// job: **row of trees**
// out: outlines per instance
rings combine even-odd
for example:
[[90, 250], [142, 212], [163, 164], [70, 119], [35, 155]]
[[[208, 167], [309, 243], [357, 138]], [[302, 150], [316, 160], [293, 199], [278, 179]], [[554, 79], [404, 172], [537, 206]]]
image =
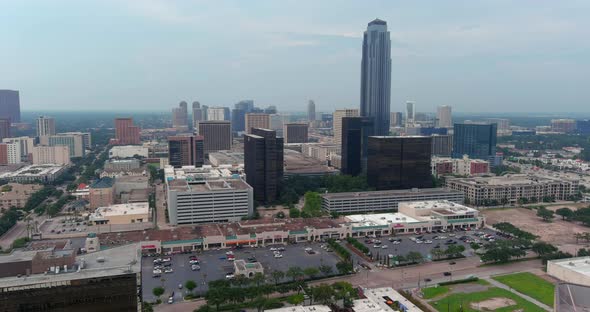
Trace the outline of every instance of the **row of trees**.
[[437, 248], [433, 249], [431, 253], [434, 258], [438, 260], [443, 259], [451, 259], [455, 258], [462, 257], [462, 253], [465, 251], [465, 247], [462, 245], [450, 245], [446, 248], [448, 249]]
[[371, 190], [367, 183], [366, 177], [362, 176], [334, 175], [327, 175], [325, 176], [310, 177], [306, 176], [292, 176], [285, 179], [281, 182], [279, 200], [274, 204], [281, 204], [286, 206], [295, 205], [306, 192], [316, 192], [321, 193], [326, 191], [331, 193], [364, 191]]
[[499, 231], [510, 235], [514, 237], [529, 241], [533, 240], [537, 238], [537, 236], [529, 232], [521, 230], [510, 223], [508, 222], [499, 222], [501, 223], [496, 223], [492, 226], [495, 228]]
[[582, 208], [578, 209], [575, 211], [569, 208], [565, 207], [564, 208], [560, 208], [555, 211], [555, 214], [561, 216], [563, 220], [568, 221], [577, 221], [581, 222], [584, 226], [590, 226], [590, 207]]
[[368, 255], [370, 254], [370, 250], [367, 246], [360, 242], [356, 239], [351, 237], [347, 237], [347, 242], [360, 251], [366, 255]]

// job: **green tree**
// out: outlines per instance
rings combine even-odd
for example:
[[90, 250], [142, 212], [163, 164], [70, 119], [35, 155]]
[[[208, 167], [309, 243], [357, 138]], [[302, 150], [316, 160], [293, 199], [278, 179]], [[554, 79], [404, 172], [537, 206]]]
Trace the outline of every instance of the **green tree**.
[[153, 288], [152, 292], [154, 296], [156, 296], [159, 300], [159, 298], [165, 291], [163, 287], [156, 287], [154, 288]]
[[226, 297], [227, 291], [227, 289], [221, 288], [213, 288], [208, 290], [205, 296], [205, 300], [206, 299], [208, 304], [211, 304], [215, 306], [217, 311], [219, 311], [219, 306], [227, 301], [228, 298]]
[[542, 208], [537, 209], [537, 216], [542, 218], [544, 221], [548, 222], [552, 219], [554, 218], [554, 212], [544, 207], [540, 207]]
[[285, 276], [285, 274], [283, 271], [277, 270], [275, 270], [271, 272], [271, 277], [274, 281], [276, 286]]
[[571, 220], [574, 216], [575, 215], [574, 211], [569, 208], [565, 207], [563, 208], [561, 208], [557, 209], [555, 213], [563, 218], [561, 219], [563, 220]]
[[423, 260], [423, 256], [420, 252], [412, 251], [406, 255], [406, 259], [411, 262], [414, 263], [419, 263]]
[[481, 260], [485, 262], [492, 262], [505, 263], [514, 258], [522, 257], [526, 255], [525, 251], [518, 247], [524, 242], [520, 240], [500, 240], [487, 245], [485, 253], [481, 256]]
[[288, 297], [287, 298], [287, 302], [290, 304], [294, 305], [298, 305], [304, 302], [305, 299], [304, 294], [295, 294]]
[[289, 213], [290, 218], [299, 218], [300, 216], [300, 210], [294, 207], [292, 208], [290, 208]]
[[321, 216], [321, 197], [319, 193], [315, 192], [309, 192], [305, 193], [305, 203], [303, 208], [303, 212], [304, 212], [311, 217], [317, 217]]
[[553, 253], [558, 251], [558, 248], [551, 244], [544, 242], [537, 242], [533, 244], [532, 249], [532, 250], [540, 256]]
[[328, 265], [321, 265], [319, 268], [320, 272], [326, 276], [331, 274], [332, 272], [332, 267]]
[[263, 273], [257, 272], [257, 274], [256, 272], [252, 278], [252, 282], [258, 287], [260, 287], [260, 284], [264, 282], [265, 278]]
[[333, 288], [329, 285], [325, 284], [320, 284], [320, 285], [312, 288], [311, 291], [313, 298], [315, 301], [325, 305], [328, 305], [333, 302], [333, 297], [335, 293]]
[[320, 271], [318, 268], [314, 267], [308, 267], [303, 270], [304, 274], [308, 276], [310, 279], [314, 279], [318, 274], [319, 276]]
[[336, 265], [336, 267], [339, 273], [342, 274], [348, 274], [348, 273], [353, 271], [353, 267], [351, 263], [347, 261], [339, 261]]
[[286, 273], [286, 276], [290, 278], [294, 281], [300, 279], [304, 275], [303, 271], [300, 267], [296, 266], [293, 266], [289, 268]]
[[436, 249], [432, 249], [431, 253], [432, 255], [435, 259], [439, 259], [446, 254], [445, 251], [440, 249], [441, 248], [434, 248]]
[[188, 280], [187, 282], [186, 280], [184, 287], [192, 293], [192, 292], [197, 286], [196, 282], [192, 280]]
[[145, 302], [142, 302], [142, 312], [154, 312], [153, 307], [151, 303], [147, 302], [143, 301]]

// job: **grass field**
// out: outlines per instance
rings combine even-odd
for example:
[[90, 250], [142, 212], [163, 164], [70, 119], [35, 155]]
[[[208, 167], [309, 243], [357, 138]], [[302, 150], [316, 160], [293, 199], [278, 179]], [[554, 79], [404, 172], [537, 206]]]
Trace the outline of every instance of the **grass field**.
[[494, 277], [493, 279], [508, 286], [521, 293], [529, 296], [551, 307], [554, 305], [554, 296], [555, 286], [551, 283], [531, 273], [525, 272], [523, 273], [518, 273]]
[[447, 286], [439, 286], [437, 287], [432, 287], [426, 288], [422, 290], [424, 299], [431, 299], [438, 296], [445, 294], [449, 291], [449, 287]]
[[492, 287], [485, 291], [470, 293], [458, 293], [447, 296], [438, 300], [434, 300], [429, 302], [432, 306], [440, 312], [460, 311], [460, 307], [462, 306], [464, 312], [479, 312], [480, 310], [471, 308], [470, 303], [474, 303], [483, 301], [487, 299], [498, 298], [507, 298], [516, 302], [516, 305], [495, 309], [496, 312], [511, 312], [520, 309], [525, 312], [545, 312], [543, 309], [511, 292], [500, 288]]

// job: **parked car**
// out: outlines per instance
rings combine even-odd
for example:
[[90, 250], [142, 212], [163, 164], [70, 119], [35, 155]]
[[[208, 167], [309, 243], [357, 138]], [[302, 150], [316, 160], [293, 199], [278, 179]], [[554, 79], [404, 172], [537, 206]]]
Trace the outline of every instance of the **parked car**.
[[233, 279], [235, 277], [233, 273], [227, 273], [225, 277], [227, 278], [225, 279]]
[[166, 268], [164, 271], [164, 273], [172, 273], [175, 271], [171, 268]]
[[446, 276], [450, 276], [453, 274], [450, 272], [444, 272], [443, 275]]
[[200, 270], [200, 266], [195, 264], [191, 265], [191, 270], [194, 271], [198, 271]]

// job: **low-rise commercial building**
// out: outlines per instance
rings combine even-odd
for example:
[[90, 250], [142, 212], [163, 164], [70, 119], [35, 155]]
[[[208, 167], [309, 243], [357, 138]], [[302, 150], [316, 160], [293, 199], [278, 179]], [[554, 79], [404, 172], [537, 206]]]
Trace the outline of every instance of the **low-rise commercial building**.
[[250, 278], [254, 277], [257, 273], [264, 274], [264, 269], [261, 263], [259, 262], [247, 262], [244, 260], [239, 259], [241, 260], [235, 260], [233, 264], [234, 264], [234, 273], [237, 277], [237, 275], [242, 275], [248, 278]]
[[326, 165], [325, 161], [321, 161], [315, 158], [309, 157], [299, 152], [293, 150], [285, 149], [283, 154], [284, 162], [284, 176], [288, 177], [289, 176], [299, 175], [306, 176], [318, 176], [339, 174], [339, 172], [333, 168]]
[[399, 307], [398, 311], [409, 312], [424, 312], [420, 308], [413, 304], [413, 303], [391, 287], [385, 287], [381, 288], [362, 288], [360, 292], [362, 299], [358, 299], [353, 301], [352, 311], [357, 312], [387, 312], [394, 311], [391, 306], [392, 305]]
[[99, 176], [102, 178], [107, 177], [114, 178], [118, 178], [126, 176], [139, 177], [144, 176], [142, 177], [146, 177], [148, 176], [148, 172], [145, 167], [139, 167], [141, 168], [129, 169], [105, 169], [101, 172]]
[[533, 202], [541, 201], [545, 198], [549, 198], [559, 200], [567, 200], [578, 192], [579, 184], [579, 180], [573, 179], [521, 174], [509, 174], [504, 176], [490, 177], [458, 178], [446, 178], [446, 186], [451, 189], [462, 192], [465, 196], [465, 202], [474, 205], [491, 205], [516, 204], [520, 201]]
[[148, 189], [149, 185], [149, 178], [146, 176], [121, 176], [115, 179], [114, 187], [116, 195], [120, 197], [121, 193], [129, 193], [133, 190]]
[[140, 203], [133, 203], [113, 205], [105, 207], [98, 207], [93, 213], [89, 214], [89, 220], [97, 224], [127, 224], [149, 222], [149, 202], [142, 202]]
[[46, 183], [54, 181], [57, 178], [63, 173], [66, 167], [58, 165], [50, 164], [46, 164], [42, 165], [30, 165], [22, 167], [16, 170], [11, 172], [7, 172], [0, 174], [0, 180], [3, 179], [13, 182], [22, 183], [38, 182], [42, 183]]
[[137, 169], [141, 167], [141, 161], [138, 159], [110, 159], [105, 161], [103, 169], [108, 170], [121, 170], [125, 171], [126, 170]]
[[0, 209], [8, 209], [12, 207], [23, 208], [30, 197], [34, 193], [42, 188], [42, 186], [38, 184], [26, 184], [10, 183], [0, 187], [1, 188], [0, 199]]
[[547, 261], [547, 273], [553, 277], [568, 283], [576, 284], [590, 287], [590, 257], [578, 257], [574, 258], [570, 258]]
[[340, 155], [341, 150], [341, 146], [335, 144], [327, 143], [306, 143], [301, 145], [302, 148], [301, 153], [306, 156], [322, 161], [322, 162], [329, 161], [332, 154]]
[[135, 156], [145, 157], [145, 158], [149, 157], [149, 151], [148, 147], [133, 145], [126, 145], [122, 146], [113, 146], [109, 151], [109, 158], [132, 158]]
[[431, 188], [427, 189], [390, 190], [382, 191], [354, 192], [322, 194], [322, 208], [327, 211], [341, 213], [364, 213], [384, 211], [397, 211], [399, 202], [405, 202], [435, 200], [447, 200], [457, 203], [463, 203], [464, 196], [463, 193], [444, 188]]
[[217, 167], [224, 165], [230, 165], [233, 167], [244, 167], [244, 153], [237, 152], [223, 151], [219, 151], [217, 152], [213, 152], [209, 154], [208, 158], [211, 165]]

